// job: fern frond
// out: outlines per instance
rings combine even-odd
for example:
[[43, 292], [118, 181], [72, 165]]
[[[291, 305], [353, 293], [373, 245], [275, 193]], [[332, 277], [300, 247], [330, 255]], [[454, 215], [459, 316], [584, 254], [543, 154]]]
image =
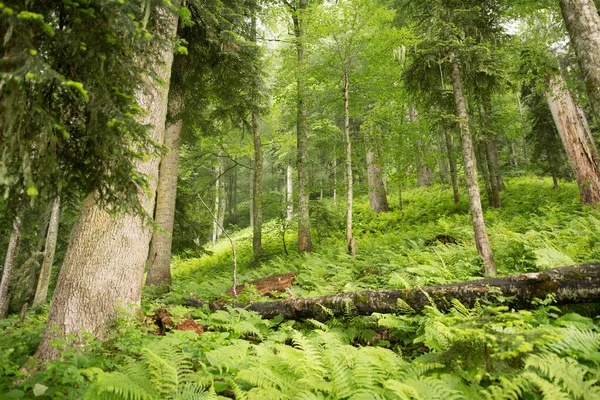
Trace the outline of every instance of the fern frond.
[[85, 395], [85, 400], [101, 400], [105, 399], [114, 400], [156, 400], [160, 399], [159, 393], [155, 390], [145, 378], [143, 370], [141, 375], [131, 375], [116, 371], [109, 373], [101, 374], [95, 382], [90, 387]]
[[531, 384], [538, 388], [543, 395], [544, 399], [551, 400], [569, 400], [571, 397], [561, 389], [561, 387], [552, 382], [549, 381], [532, 372], [523, 372], [523, 377], [531, 382]]

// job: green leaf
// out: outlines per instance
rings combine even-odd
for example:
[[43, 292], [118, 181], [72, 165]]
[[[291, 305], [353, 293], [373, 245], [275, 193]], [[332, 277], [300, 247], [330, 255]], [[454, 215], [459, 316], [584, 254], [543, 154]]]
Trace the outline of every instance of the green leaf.
[[44, 385], [37, 383], [36, 383], [33, 389], [33, 392], [36, 397], [43, 395], [48, 389], [48, 387]]
[[32, 196], [37, 196], [39, 193], [37, 189], [33, 186], [30, 186], [27, 190], [27, 195]]

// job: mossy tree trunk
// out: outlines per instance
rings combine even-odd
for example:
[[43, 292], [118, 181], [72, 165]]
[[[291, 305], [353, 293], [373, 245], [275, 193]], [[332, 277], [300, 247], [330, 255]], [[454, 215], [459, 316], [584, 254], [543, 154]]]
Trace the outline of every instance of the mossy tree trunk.
[[[492, 278], [453, 284], [423, 287], [414, 289], [349, 292], [313, 298], [293, 298], [277, 302], [255, 303], [248, 305], [237, 305], [261, 314], [265, 318], [272, 318], [281, 315], [288, 319], [297, 319], [311, 318], [321, 320], [327, 320], [334, 316], [346, 316], [350, 308], [357, 315], [370, 315], [374, 313], [391, 313], [411, 311], [401, 303], [409, 306], [415, 312], [421, 312], [433, 303], [442, 311], [446, 311], [452, 307], [452, 301], [457, 300], [466, 307], [472, 307], [487, 300], [494, 301], [498, 296], [515, 297], [509, 306], [518, 309], [536, 308], [535, 299], [545, 299], [549, 294], [555, 297], [557, 305], [600, 302], [600, 264], [591, 264], [544, 270], [546, 271], [496, 278]], [[186, 299], [189, 306], [202, 307], [208, 303], [192, 299]], [[221, 303], [215, 302], [208, 304], [211, 309], [219, 309], [225, 306]]]
[[[148, 254], [152, 230], [142, 216], [122, 213], [110, 214], [97, 204], [97, 194], [92, 193], [84, 200], [81, 213], [73, 228], [49, 312], [47, 325], [35, 357], [43, 360], [57, 359], [61, 351], [52, 346], [53, 339], [68, 337], [79, 337], [87, 331], [102, 340], [107, 337], [109, 324], [117, 318], [120, 308], [133, 312], [139, 310], [144, 269]], [[148, 77], [144, 88], [139, 91], [137, 100], [140, 107], [148, 111], [142, 122], [152, 125], [149, 133], [152, 140], [162, 144], [164, 139], [165, 120], [167, 111], [167, 98], [173, 54], [171, 46], [164, 46], [155, 64], [157, 72], [166, 85], [162, 85]], [[147, 214], [151, 215], [154, 207], [159, 165], [160, 160], [156, 157], [135, 161], [136, 170], [148, 177], [148, 188], [139, 194], [140, 203]], [[175, 37], [177, 28], [177, 15], [169, 15], [164, 34], [168, 42]]]

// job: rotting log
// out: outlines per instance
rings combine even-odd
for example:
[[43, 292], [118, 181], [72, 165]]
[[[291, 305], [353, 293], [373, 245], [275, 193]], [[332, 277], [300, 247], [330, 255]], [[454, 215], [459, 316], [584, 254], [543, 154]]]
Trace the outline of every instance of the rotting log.
[[[245, 284], [236, 287], [236, 292], [239, 296], [244, 291], [247, 285], [255, 286], [258, 291], [263, 295], [269, 295], [273, 292], [284, 292], [287, 288], [291, 288], [292, 282], [295, 278], [295, 275], [291, 272], [284, 274], [274, 275], [249, 282]], [[230, 288], [226, 293], [227, 295], [232, 296], [234, 291]]]
[[[265, 318], [271, 318], [281, 315], [288, 319], [296, 319], [311, 318], [325, 320], [333, 316], [344, 316], [350, 306], [355, 315], [369, 315], [373, 313], [394, 313], [400, 311], [399, 302], [404, 301], [417, 312], [423, 311], [427, 305], [434, 303], [441, 311], [450, 309], [454, 298], [469, 308], [479, 300], [493, 300], [496, 296], [515, 297], [510, 306], [517, 309], [533, 308], [532, 301], [537, 298], [542, 299], [551, 294], [555, 296], [556, 304], [571, 304], [600, 302], [600, 264], [585, 264], [505, 277], [499, 277], [446, 285], [430, 286], [412, 289], [351, 292], [313, 298], [293, 298], [276, 302], [251, 303], [247, 305], [237, 304], [229, 304], [230, 306], [241, 307], [257, 312]], [[202, 307], [207, 305], [213, 310], [224, 308], [227, 304], [216, 302], [209, 303], [194, 299], [185, 299], [188, 306]]]

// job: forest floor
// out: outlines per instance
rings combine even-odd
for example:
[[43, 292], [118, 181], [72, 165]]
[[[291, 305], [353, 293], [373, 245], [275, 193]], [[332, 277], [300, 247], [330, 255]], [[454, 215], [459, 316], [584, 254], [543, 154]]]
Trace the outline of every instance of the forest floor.
[[[147, 288], [143, 296], [144, 322], [123, 316], [106, 344], [91, 340], [85, 349], [66, 347], [62, 359], [50, 363], [32, 379], [13, 388], [19, 367], [34, 353], [46, 320], [46, 309], [32, 310], [21, 324], [16, 315], [0, 323], [0, 394], [0, 398], [62, 398], [151, 399], [182, 398], [299, 399], [600, 399], [600, 333], [598, 305], [555, 308], [550, 298], [536, 300], [538, 307], [532, 310], [513, 310], [510, 298], [500, 296], [469, 309], [457, 302], [447, 314], [431, 306], [422, 313], [376, 314], [366, 317], [355, 316], [350, 305], [344, 318], [332, 318], [324, 323], [314, 320], [286, 321], [282, 318], [267, 320], [240, 308], [214, 312], [182, 306], [184, 298], [191, 296], [201, 300], [231, 299], [224, 293], [231, 288], [233, 267], [229, 242], [223, 239], [199, 258], [173, 259], [173, 289], [168, 294]], [[481, 279], [481, 263], [475, 248], [465, 192], [460, 205], [453, 205], [451, 189], [440, 186], [405, 191], [403, 208], [380, 214], [370, 211], [366, 198], [359, 198], [355, 207], [355, 234], [359, 256], [351, 257], [345, 253], [343, 204], [334, 207], [330, 200], [311, 203], [314, 253], [299, 255], [295, 252], [294, 223], [283, 237], [284, 220], [274, 220], [265, 224], [264, 242], [265, 256], [259, 261], [253, 260], [250, 228], [231, 232], [238, 253], [238, 284], [276, 274], [295, 273], [291, 291], [272, 295], [275, 299], [307, 297], [368, 289], [398, 289]], [[551, 180], [532, 177], [507, 179], [501, 209], [484, 209], [487, 228], [500, 276], [584, 263], [600, 263], [600, 209], [580, 206], [576, 184], [562, 182], [559, 190], [553, 190]], [[271, 300], [250, 289], [240, 295], [240, 302]]]

